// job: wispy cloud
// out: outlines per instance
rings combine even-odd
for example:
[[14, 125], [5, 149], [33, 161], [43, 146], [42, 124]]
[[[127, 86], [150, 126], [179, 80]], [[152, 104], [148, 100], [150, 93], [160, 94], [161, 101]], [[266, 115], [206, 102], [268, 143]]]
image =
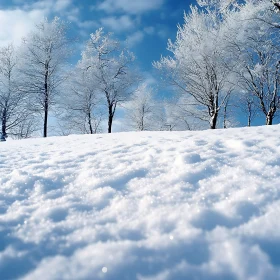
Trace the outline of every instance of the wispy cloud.
[[96, 29], [100, 27], [100, 23], [96, 21], [91, 20], [88, 20], [84, 21], [79, 21], [77, 22], [77, 26], [82, 29], [92, 29], [92, 28]]
[[72, 0], [58, 0], [60, 1], [56, 1], [54, 8], [54, 11], [62, 11], [66, 9], [72, 4]]
[[23, 1], [16, 1], [15, 5], [16, 4], [18, 9], [22, 9], [28, 11], [35, 10], [39, 10], [50, 13], [50, 12], [59, 13], [57, 12], [62, 12], [69, 8], [73, 3], [73, 0], [40, 0], [38, 1], [33, 2]]
[[137, 31], [126, 38], [128, 39], [126, 41], [129, 48], [130, 46], [130, 48], [139, 43], [144, 39], [144, 33], [141, 31]]
[[127, 15], [124, 15], [119, 17], [115, 16], [107, 17], [101, 19], [100, 21], [102, 26], [106, 27], [115, 32], [121, 32], [133, 29], [134, 27], [135, 29], [136, 21], [131, 18], [131, 17]]
[[146, 27], [144, 28], [144, 32], [149, 35], [153, 35], [155, 32], [155, 27], [151, 26]]
[[142, 14], [142, 13], [158, 9], [162, 6], [165, 0], [106, 0], [96, 6], [98, 9], [103, 10], [108, 13], [121, 12], [123, 12], [129, 14]]

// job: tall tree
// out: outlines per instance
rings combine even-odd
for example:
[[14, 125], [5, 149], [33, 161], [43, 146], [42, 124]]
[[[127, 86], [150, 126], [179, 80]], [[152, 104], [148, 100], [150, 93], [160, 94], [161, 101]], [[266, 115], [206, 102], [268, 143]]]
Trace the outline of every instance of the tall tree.
[[[181, 93], [191, 96], [196, 104], [207, 111], [209, 121], [211, 129], [215, 129], [217, 125], [218, 115], [220, 110], [224, 105], [231, 91], [231, 86], [229, 82], [230, 71], [226, 66], [225, 55], [225, 47], [223, 43], [223, 35], [220, 31], [223, 20], [218, 11], [211, 6], [204, 10], [192, 6], [189, 14], [184, 16], [184, 25], [178, 27], [177, 37], [174, 43], [169, 41], [168, 46], [168, 50], [172, 53], [172, 57], [164, 57], [153, 65], [162, 72], [171, 84], [181, 91]], [[203, 2], [203, 7], [207, 4]]]
[[258, 105], [260, 112], [264, 115], [266, 124], [271, 126], [279, 108], [280, 82], [280, 38], [278, 29], [272, 28], [270, 23], [272, 15], [268, 3], [263, 3], [266, 1], [248, 1], [237, 13], [232, 14], [228, 21], [228, 35], [230, 47], [230, 52], [235, 60], [239, 62], [236, 66], [234, 70], [237, 74], [237, 82], [242, 91], [247, 92], [248, 96], [253, 95], [254, 99], [258, 101]]
[[23, 56], [22, 72], [24, 75], [24, 86], [26, 91], [32, 96], [30, 100], [33, 110], [43, 115], [43, 136], [47, 138], [48, 122], [48, 118], [50, 110], [55, 103], [59, 87], [66, 77], [64, 70], [65, 64], [70, 55], [69, 42], [66, 35], [67, 27], [60, 19], [56, 17], [51, 21], [44, 19], [41, 23], [37, 24], [35, 30], [28, 35], [23, 41], [23, 46], [22, 58]]
[[20, 137], [19, 135], [14, 135], [18, 129], [19, 126], [23, 127], [22, 124], [26, 121], [29, 116], [29, 113], [26, 106], [27, 97], [25, 93], [20, 88], [20, 74], [18, 70], [18, 57], [12, 45], [8, 45], [7, 47], [2, 47], [0, 50], [0, 114], [1, 130], [2, 138], [5, 139], [8, 134]]
[[86, 66], [85, 70], [90, 70], [96, 81], [96, 84], [99, 91], [104, 97], [108, 112], [108, 133], [112, 133], [112, 126], [117, 106], [121, 103], [127, 100], [131, 91], [131, 87], [135, 81], [132, 76], [131, 65], [134, 60], [134, 55], [125, 49], [122, 49], [119, 42], [113, 39], [111, 34], [105, 34], [102, 28], [100, 28], [94, 33], [90, 35], [90, 39], [87, 43], [86, 47], [82, 54], [82, 64]]

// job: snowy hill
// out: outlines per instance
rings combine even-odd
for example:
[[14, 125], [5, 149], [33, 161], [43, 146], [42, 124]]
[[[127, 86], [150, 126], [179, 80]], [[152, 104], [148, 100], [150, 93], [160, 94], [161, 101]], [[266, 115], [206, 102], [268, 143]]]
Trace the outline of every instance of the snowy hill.
[[245, 280], [280, 279], [280, 125], [275, 126], [194, 132], [165, 132], [123, 133], [107, 135], [57, 137], [3, 142], [0, 146], [0, 279], [72, 279], [157, 280], [198, 279], [227, 280], [240, 279]]

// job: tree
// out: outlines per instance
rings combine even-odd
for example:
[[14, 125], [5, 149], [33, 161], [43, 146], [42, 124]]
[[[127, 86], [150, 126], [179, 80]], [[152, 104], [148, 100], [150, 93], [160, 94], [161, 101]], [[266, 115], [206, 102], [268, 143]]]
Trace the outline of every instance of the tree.
[[230, 71], [226, 66], [225, 46], [223, 40], [223, 35], [221, 31], [222, 17], [217, 15], [217, 10], [213, 8], [215, 6], [210, 6], [205, 10], [200, 10], [196, 7], [191, 7], [191, 11], [189, 15], [184, 15], [184, 25], [178, 27], [177, 37], [174, 43], [169, 41], [168, 46], [168, 50], [172, 52], [173, 57], [162, 57], [160, 61], [153, 64], [168, 80], [171, 84], [180, 90], [182, 94], [188, 95], [192, 97], [194, 103], [205, 109], [206, 109], [211, 129], [215, 129], [217, 125], [218, 115], [220, 110], [224, 105], [232, 89], [229, 81]]
[[86, 47], [82, 54], [81, 64], [86, 65], [85, 69], [86, 71], [90, 70], [96, 82], [97, 88], [104, 97], [108, 112], [108, 133], [112, 133], [112, 125], [116, 109], [119, 104], [127, 100], [131, 91], [131, 87], [135, 81], [135, 76], [134, 79], [130, 67], [135, 58], [133, 54], [125, 49], [121, 49], [119, 41], [113, 40], [111, 34], [105, 34], [102, 28], [100, 28], [95, 33], [91, 34], [90, 39], [87, 43]]
[[208, 126], [208, 121], [209, 117], [207, 112], [203, 112], [200, 105], [196, 103], [190, 95], [181, 95], [179, 99], [166, 100], [164, 106], [166, 114], [166, 124], [170, 124], [171, 130], [181, 131], [190, 130], [197, 130], [206, 129]]
[[[280, 41], [278, 29], [271, 28], [270, 19], [270, 12], [267, 12], [267, 6], [262, 3], [256, 3], [252, 1], [248, 1], [240, 10], [238, 13], [232, 14], [228, 21], [228, 25], [231, 29], [229, 37], [230, 39], [230, 52], [235, 56], [234, 59], [239, 62], [234, 69], [237, 75], [237, 81], [239, 86], [243, 91], [247, 92], [248, 96], [253, 95], [258, 102], [259, 110], [265, 115], [265, 124], [271, 125], [279, 107], [280, 83]], [[264, 20], [259, 20], [261, 18]]]
[[87, 66], [83, 65], [83, 61], [78, 61], [76, 68], [72, 75], [73, 77], [69, 82], [69, 86], [65, 97], [64, 98], [64, 113], [62, 119], [63, 124], [61, 127], [63, 134], [77, 131], [81, 133], [90, 134], [95, 134], [101, 131], [100, 127], [103, 115], [99, 107], [98, 87], [96, 83], [96, 80], [93, 74], [92, 68], [88, 68]]
[[43, 136], [47, 138], [48, 120], [49, 112], [56, 101], [55, 99], [58, 94], [58, 89], [61, 84], [66, 78], [63, 67], [64, 67], [67, 59], [71, 53], [66, 35], [67, 26], [57, 17], [50, 21], [45, 19], [36, 26], [35, 30], [28, 35], [23, 41], [23, 46], [22, 58], [23, 56], [22, 72], [24, 75], [24, 88], [31, 96], [30, 100], [33, 110], [38, 113], [43, 113]]
[[246, 91], [245, 91], [240, 94], [237, 106], [246, 117], [247, 121], [247, 126], [250, 127], [255, 118], [258, 116], [258, 111], [257, 101], [258, 101], [254, 95], [249, 93]]
[[156, 108], [155, 102], [153, 98], [153, 89], [145, 83], [142, 83], [131, 96], [130, 100], [125, 106], [127, 114], [129, 121], [129, 126], [138, 131], [142, 131], [154, 129], [155, 125], [154, 120]]
[[[24, 124], [30, 116], [30, 115], [27, 109], [27, 97], [25, 93], [21, 90], [19, 84], [20, 78], [20, 74], [18, 70], [18, 57], [12, 45], [8, 45], [7, 47], [2, 47], [0, 50], [0, 110], [1, 132], [2, 138], [6, 138], [8, 134], [20, 137], [17, 132], [18, 128]], [[22, 136], [27, 134], [23, 128], [22, 132], [24, 132]]]
[[236, 113], [236, 107], [234, 103], [235, 102], [231, 100], [232, 95], [229, 95], [225, 102], [224, 106], [223, 107], [223, 128], [225, 129], [230, 127], [234, 127], [237, 126], [238, 122], [235, 117]]

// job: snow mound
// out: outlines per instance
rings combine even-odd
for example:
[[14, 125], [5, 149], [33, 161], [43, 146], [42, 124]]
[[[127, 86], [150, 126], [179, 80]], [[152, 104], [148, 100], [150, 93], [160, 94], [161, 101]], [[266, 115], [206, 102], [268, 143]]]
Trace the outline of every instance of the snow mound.
[[4, 142], [0, 144], [0, 278], [4, 280], [11, 279], [60, 279], [169, 280], [184, 279], [241, 280], [280, 279], [280, 147], [280, 125], [276, 126], [195, 132], [163, 132], [123, 133], [107, 135], [57, 137]]

